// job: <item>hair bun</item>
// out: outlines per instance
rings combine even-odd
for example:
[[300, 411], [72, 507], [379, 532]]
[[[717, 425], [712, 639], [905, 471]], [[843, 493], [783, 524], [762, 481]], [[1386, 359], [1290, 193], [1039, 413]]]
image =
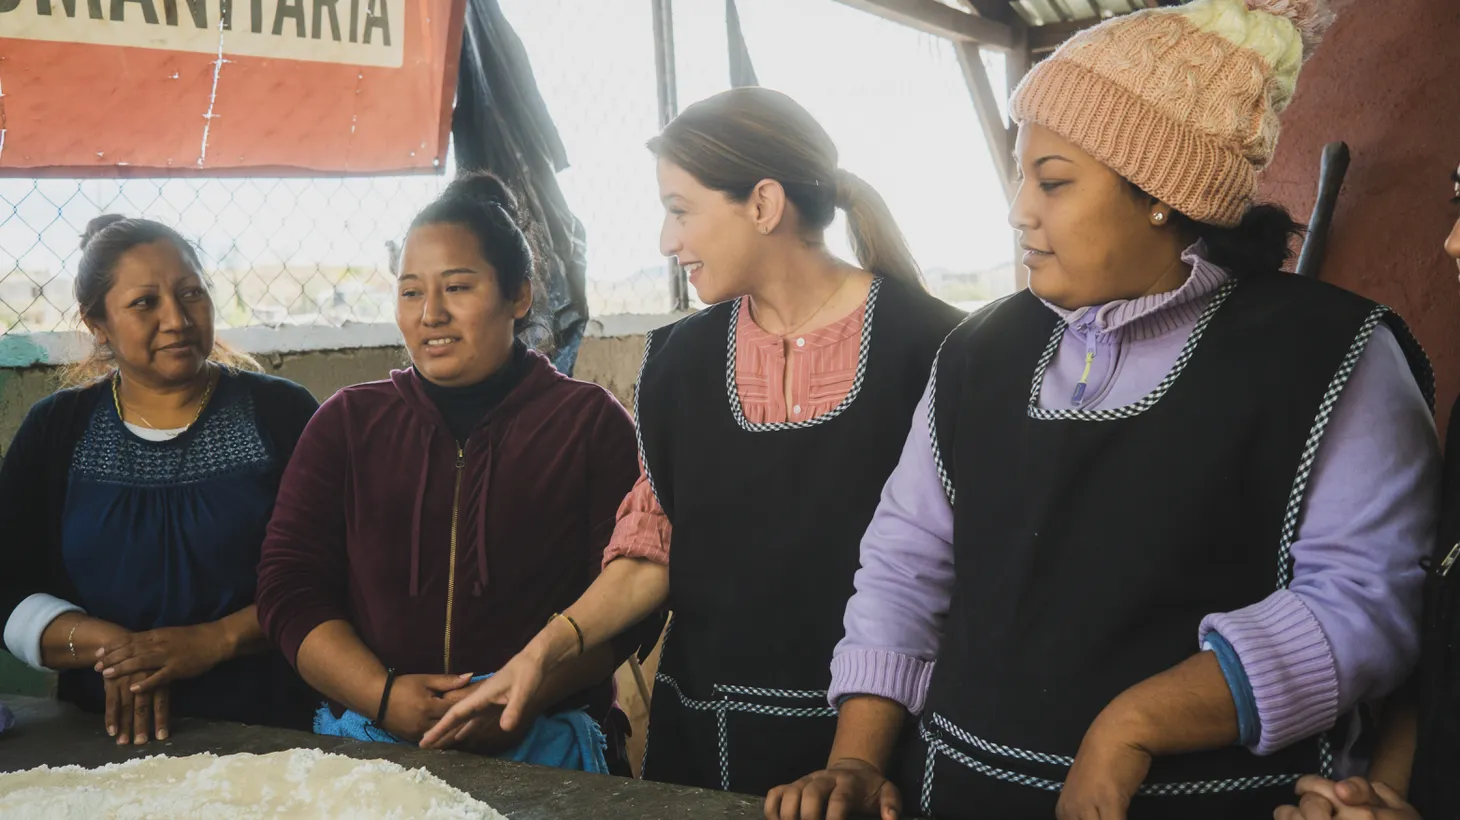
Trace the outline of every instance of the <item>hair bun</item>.
[[458, 198], [481, 204], [495, 204], [502, 208], [515, 222], [520, 222], [518, 198], [500, 178], [489, 172], [470, 172], [459, 176], [449, 184], [443, 193], [442, 198]]
[[125, 216], [117, 214], [104, 214], [89, 220], [81, 239], [80, 247], [84, 250], [98, 234], [114, 224], [127, 220]]
[[1330, 8], [1327, 0], [1244, 0], [1249, 11], [1268, 14], [1286, 19], [1298, 30], [1303, 43], [1305, 55], [1310, 54], [1320, 41], [1323, 35], [1335, 20], [1335, 15]]

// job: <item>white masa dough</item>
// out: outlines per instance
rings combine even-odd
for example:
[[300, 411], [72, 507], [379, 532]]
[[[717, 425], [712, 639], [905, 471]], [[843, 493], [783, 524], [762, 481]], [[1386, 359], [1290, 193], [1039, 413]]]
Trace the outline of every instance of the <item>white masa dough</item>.
[[218, 820], [373, 818], [445, 820], [507, 820], [503, 815], [422, 769], [407, 769], [389, 761], [357, 759], [312, 749], [297, 749], [267, 754], [199, 755], [184, 757], [156, 756], [90, 769], [77, 766], [47, 767], [0, 775], [0, 820], [139, 820], [155, 818]]

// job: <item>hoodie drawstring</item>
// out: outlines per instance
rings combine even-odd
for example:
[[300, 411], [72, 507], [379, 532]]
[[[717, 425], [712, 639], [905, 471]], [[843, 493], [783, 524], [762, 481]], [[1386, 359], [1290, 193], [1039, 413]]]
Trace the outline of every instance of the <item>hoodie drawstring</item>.
[[487, 556], [486, 552], [487, 532], [486, 522], [493, 463], [494, 449], [491, 435], [485, 437], [485, 452], [483, 456], [486, 462], [482, 475], [482, 485], [480, 491], [476, 525], [475, 549], [477, 561], [478, 581], [472, 590], [473, 597], [480, 597], [488, 583]]
[[420, 546], [424, 503], [431, 462], [431, 437], [429, 429], [422, 429], [421, 437], [423, 457], [417, 496], [414, 503], [411, 530], [410, 598], [419, 597]]

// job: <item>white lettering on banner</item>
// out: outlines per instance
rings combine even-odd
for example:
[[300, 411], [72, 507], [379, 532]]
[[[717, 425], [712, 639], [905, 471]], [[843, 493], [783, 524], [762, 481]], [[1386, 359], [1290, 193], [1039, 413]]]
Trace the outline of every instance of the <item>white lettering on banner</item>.
[[381, 67], [401, 67], [403, 56], [406, 0], [0, 0], [0, 38], [117, 46], [214, 54], [234, 55]]

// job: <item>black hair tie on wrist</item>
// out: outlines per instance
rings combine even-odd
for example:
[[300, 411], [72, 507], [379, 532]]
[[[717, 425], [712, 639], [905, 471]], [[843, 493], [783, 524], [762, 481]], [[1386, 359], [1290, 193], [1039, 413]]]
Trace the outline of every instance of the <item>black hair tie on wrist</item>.
[[383, 728], [385, 718], [387, 710], [389, 697], [395, 678], [395, 670], [392, 668], [387, 668], [387, 675], [377, 713], [375, 724]]

